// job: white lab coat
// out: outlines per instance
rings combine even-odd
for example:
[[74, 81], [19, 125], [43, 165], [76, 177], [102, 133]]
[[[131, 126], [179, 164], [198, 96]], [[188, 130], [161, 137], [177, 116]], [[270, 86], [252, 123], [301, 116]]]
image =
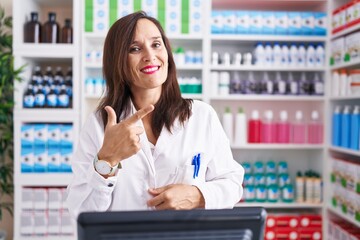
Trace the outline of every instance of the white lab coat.
[[[92, 114], [85, 124], [81, 132], [78, 146], [73, 158], [72, 166], [74, 177], [68, 188], [67, 204], [71, 214], [75, 217], [81, 212], [87, 211], [132, 210], [139, 210], [152, 209], [145, 203], [153, 197], [148, 193], [148, 188], [155, 188], [177, 183], [187, 184], [197, 186], [203, 195], [206, 209], [231, 208], [240, 200], [243, 192], [242, 184], [244, 172], [243, 168], [233, 158], [228, 139], [225, 134], [216, 113], [212, 107], [205, 103], [194, 100], [192, 107], [192, 115], [183, 127], [177, 119], [171, 134], [164, 126], [157, 141], [152, 155], [146, 133], [141, 134], [140, 141], [142, 146], [140, 151], [134, 155], [122, 161], [122, 168], [118, 172], [116, 176], [105, 179], [94, 170], [93, 159], [102, 146], [104, 135], [103, 123], [99, 115]], [[198, 177], [194, 177], [194, 166], [192, 162], [193, 156], [201, 152], [201, 159]], [[143, 126], [140, 120], [137, 125]]]

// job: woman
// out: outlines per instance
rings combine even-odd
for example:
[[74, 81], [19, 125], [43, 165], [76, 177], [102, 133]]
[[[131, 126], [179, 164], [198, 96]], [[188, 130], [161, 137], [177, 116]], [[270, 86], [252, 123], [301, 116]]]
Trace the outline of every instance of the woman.
[[106, 81], [106, 94], [95, 113], [88, 119], [83, 128], [73, 163], [74, 179], [68, 187], [68, 197], [67, 202], [71, 213], [75, 216], [84, 211], [133, 210], [156, 209], [232, 208], [240, 199], [242, 195], [243, 168], [233, 158], [228, 140], [214, 110], [207, 104], [182, 98], [176, 77], [176, 71], [170, 45], [158, 21], [142, 12], [136, 12], [120, 19], [110, 28], [104, 44], [103, 71]]

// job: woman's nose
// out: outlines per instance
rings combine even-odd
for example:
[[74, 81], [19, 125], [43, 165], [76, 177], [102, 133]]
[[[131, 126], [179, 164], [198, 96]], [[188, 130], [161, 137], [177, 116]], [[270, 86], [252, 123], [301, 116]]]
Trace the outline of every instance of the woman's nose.
[[154, 60], [155, 60], [155, 55], [152, 49], [145, 49], [143, 59], [146, 62], [150, 62]]

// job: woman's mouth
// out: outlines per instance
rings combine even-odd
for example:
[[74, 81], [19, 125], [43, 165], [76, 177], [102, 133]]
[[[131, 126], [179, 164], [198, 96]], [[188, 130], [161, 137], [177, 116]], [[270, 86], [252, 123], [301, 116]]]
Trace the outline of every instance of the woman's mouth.
[[159, 70], [160, 68], [160, 66], [156, 66], [152, 65], [153, 66], [147, 66], [141, 69], [140, 71], [146, 74], [152, 74]]

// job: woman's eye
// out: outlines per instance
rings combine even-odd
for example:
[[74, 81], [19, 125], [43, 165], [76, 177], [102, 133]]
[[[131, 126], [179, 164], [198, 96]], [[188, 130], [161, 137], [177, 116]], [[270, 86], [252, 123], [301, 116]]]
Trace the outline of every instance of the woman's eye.
[[130, 49], [130, 52], [134, 53], [132, 52], [136, 52], [140, 51], [140, 48], [138, 47], [133, 47]]
[[162, 45], [159, 43], [154, 43], [154, 47], [157, 48], [158, 48]]

